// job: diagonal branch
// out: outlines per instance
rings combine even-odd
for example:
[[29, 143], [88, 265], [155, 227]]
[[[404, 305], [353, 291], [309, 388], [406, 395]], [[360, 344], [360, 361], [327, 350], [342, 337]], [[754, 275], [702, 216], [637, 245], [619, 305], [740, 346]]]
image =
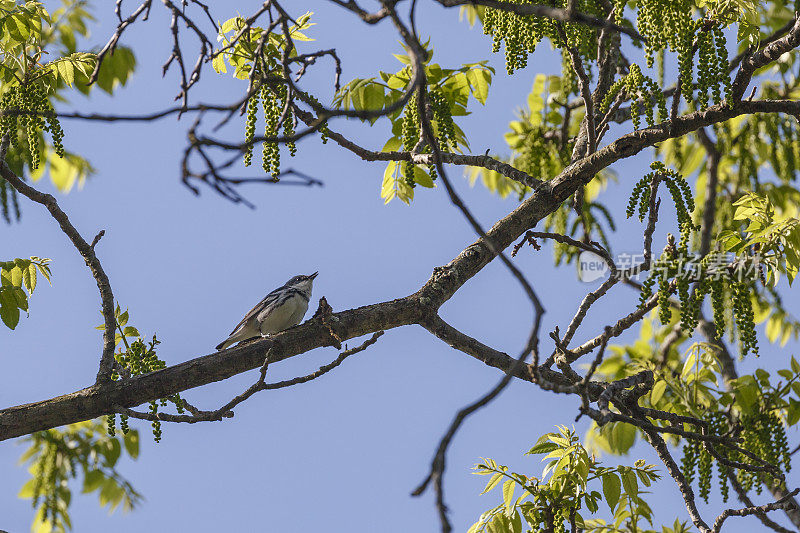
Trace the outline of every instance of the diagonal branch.
[[796, 15], [793, 27], [786, 35], [772, 42], [762, 49], [743, 58], [739, 69], [732, 83], [732, 95], [735, 102], [741, 99], [755, 71], [778, 59], [782, 55], [800, 45], [800, 19]]
[[101, 306], [104, 319], [103, 348], [99, 369], [96, 380], [98, 384], [106, 382], [110, 379], [114, 358], [116, 320], [114, 314], [114, 299], [109, 280], [94, 250], [94, 246], [89, 244], [80, 234], [70, 221], [67, 215], [59, 206], [56, 200], [52, 195], [43, 193], [35, 189], [24, 182], [12, 172], [5, 162], [5, 155], [9, 141], [8, 136], [4, 135], [2, 141], [0, 164], [0, 174], [18, 192], [29, 199], [46, 207], [63, 232], [70, 240], [83, 258], [91, 272], [97, 284], [101, 300]]

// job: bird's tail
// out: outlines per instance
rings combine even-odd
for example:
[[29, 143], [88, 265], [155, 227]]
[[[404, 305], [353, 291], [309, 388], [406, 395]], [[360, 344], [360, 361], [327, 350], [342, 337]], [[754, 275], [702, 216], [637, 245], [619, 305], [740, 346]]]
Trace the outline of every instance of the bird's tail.
[[254, 333], [246, 328], [239, 328], [232, 333], [225, 341], [216, 346], [216, 350], [223, 350], [236, 343], [258, 336], [258, 333]]

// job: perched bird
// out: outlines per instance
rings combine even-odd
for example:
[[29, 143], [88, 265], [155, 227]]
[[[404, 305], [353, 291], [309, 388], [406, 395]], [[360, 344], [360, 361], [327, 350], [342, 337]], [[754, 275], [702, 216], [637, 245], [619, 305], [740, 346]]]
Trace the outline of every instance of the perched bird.
[[234, 329], [228, 338], [217, 346], [216, 350], [222, 350], [235, 343], [261, 336], [269, 335], [282, 331], [300, 323], [308, 308], [314, 278], [319, 274], [316, 272], [310, 275], [300, 275], [292, 277], [287, 283], [271, 292], [252, 309]]

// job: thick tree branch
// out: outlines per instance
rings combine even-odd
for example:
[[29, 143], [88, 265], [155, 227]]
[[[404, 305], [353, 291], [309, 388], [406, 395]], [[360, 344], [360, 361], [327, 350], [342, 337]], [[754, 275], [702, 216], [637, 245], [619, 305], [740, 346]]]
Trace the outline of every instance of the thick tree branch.
[[[39, 430], [88, 419], [112, 412], [114, 404], [129, 407], [226, 378], [260, 366], [272, 340], [264, 340], [250, 345], [206, 356], [124, 382], [118, 382], [107, 387], [96, 386], [50, 400], [14, 407], [0, 411], [0, 440], [27, 434]], [[567, 167], [560, 175], [540, 187], [518, 207], [485, 232], [496, 250], [505, 249], [546, 215], [552, 212], [581, 185], [591, 180], [599, 170], [670, 137], [669, 127], [665, 124], [627, 134], [609, 145]], [[494, 259], [495, 254], [482, 237], [463, 251], [447, 265], [436, 270], [426, 284], [413, 296], [335, 314], [345, 325], [346, 339], [413, 323], [419, 323], [427, 309], [437, 309], [473, 276]], [[800, 108], [800, 102], [784, 100], [741, 102], [732, 108], [716, 106], [677, 118], [673, 135], [681, 136], [696, 129], [746, 113], [777, 112], [796, 114]], [[326, 331], [310, 323], [281, 334], [280, 338], [289, 341], [275, 356], [281, 360], [324, 345], [330, 341]], [[587, 352], [603, 343], [600, 338], [582, 347]]]
[[741, 65], [732, 83], [732, 94], [734, 101], [740, 100], [744, 94], [751, 79], [756, 70], [776, 60], [782, 55], [800, 45], [800, 18], [795, 17], [794, 24], [786, 35], [770, 43], [761, 50], [744, 57], [741, 62]]

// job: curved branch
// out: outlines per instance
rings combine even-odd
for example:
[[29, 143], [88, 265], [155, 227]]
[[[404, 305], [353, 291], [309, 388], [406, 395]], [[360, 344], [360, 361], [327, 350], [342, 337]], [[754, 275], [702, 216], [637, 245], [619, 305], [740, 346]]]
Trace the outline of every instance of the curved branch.
[[62, 231], [70, 240], [86, 262], [97, 284], [101, 300], [101, 306], [104, 319], [103, 348], [96, 383], [102, 383], [110, 380], [114, 358], [116, 320], [114, 314], [114, 299], [109, 280], [100, 262], [95, 253], [93, 246], [86, 241], [72, 224], [53, 196], [49, 194], [42, 193], [24, 182], [12, 172], [5, 162], [5, 154], [8, 142], [8, 137], [4, 135], [3, 140], [2, 158], [0, 158], [0, 174], [18, 192], [29, 199], [46, 207], [52, 216], [58, 223]]

